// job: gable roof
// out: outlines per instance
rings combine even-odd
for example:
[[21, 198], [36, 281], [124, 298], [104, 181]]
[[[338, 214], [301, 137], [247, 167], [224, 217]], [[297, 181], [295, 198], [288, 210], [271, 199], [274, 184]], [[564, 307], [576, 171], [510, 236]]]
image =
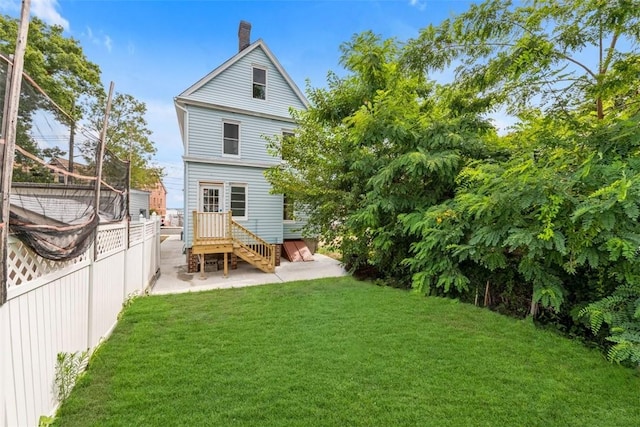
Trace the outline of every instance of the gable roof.
[[309, 103], [303, 94], [262, 39], [259, 39], [239, 52], [228, 60], [181, 93], [176, 99], [187, 98], [210, 81], [251, 52], [257, 48], [261, 48], [270, 61], [271, 61], [303, 105], [308, 108]]

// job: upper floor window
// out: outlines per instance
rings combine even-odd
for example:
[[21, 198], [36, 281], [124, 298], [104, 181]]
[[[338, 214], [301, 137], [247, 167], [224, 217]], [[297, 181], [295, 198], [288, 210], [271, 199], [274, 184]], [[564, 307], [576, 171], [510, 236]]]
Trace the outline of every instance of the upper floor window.
[[223, 154], [230, 155], [239, 155], [239, 124], [235, 123], [223, 122]]
[[267, 73], [266, 69], [261, 68], [253, 67], [253, 99], [259, 99], [266, 100], [266, 73]]

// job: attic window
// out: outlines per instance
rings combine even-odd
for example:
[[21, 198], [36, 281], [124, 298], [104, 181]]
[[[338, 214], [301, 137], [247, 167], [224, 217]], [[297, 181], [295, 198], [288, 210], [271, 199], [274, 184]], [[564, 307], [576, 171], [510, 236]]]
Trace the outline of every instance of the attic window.
[[266, 100], [266, 69], [254, 67], [253, 70], [253, 99], [259, 99]]

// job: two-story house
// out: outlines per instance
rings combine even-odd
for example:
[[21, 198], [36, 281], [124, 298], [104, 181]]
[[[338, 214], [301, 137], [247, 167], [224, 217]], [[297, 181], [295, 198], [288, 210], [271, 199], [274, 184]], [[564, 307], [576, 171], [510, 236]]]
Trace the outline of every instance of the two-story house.
[[262, 39], [250, 43], [251, 24], [241, 20], [238, 33], [239, 49], [235, 55], [191, 86], [174, 99], [184, 148], [184, 236], [189, 272], [195, 272], [199, 264], [204, 265], [205, 254], [225, 253], [225, 271], [227, 254], [235, 261], [236, 255], [266, 271], [272, 271], [279, 260], [281, 246], [286, 239], [299, 239], [301, 224], [291, 220], [290, 213], [282, 194], [271, 194], [271, 188], [264, 175], [264, 170], [282, 161], [267, 152], [265, 136], [284, 135], [293, 132], [295, 124], [289, 113], [289, 109], [306, 109], [309, 103]]

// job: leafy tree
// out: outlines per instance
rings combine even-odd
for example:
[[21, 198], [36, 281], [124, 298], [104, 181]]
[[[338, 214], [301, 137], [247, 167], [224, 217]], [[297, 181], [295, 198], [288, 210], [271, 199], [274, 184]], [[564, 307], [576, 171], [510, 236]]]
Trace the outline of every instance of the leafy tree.
[[[150, 139], [151, 134], [145, 118], [146, 106], [144, 102], [138, 100], [131, 95], [127, 94], [116, 93], [112, 101], [106, 137], [106, 148], [123, 160], [131, 161], [131, 188], [146, 188], [156, 183], [162, 176], [162, 169], [152, 165], [153, 156], [156, 152], [156, 147]], [[100, 96], [92, 106], [88, 119], [90, 127], [99, 135], [102, 130], [106, 105], [106, 96]], [[87, 140], [82, 148], [84, 155], [89, 163], [95, 161], [95, 154], [96, 142]]]
[[[470, 7], [468, 12], [422, 31], [419, 38], [400, 48], [397, 43], [364, 32], [342, 46], [342, 64], [349, 73], [342, 79], [330, 73], [327, 89], [308, 89], [312, 106], [307, 112], [293, 112], [299, 126], [294, 138], [270, 140], [270, 147], [286, 161], [266, 173], [275, 190], [286, 194], [310, 209], [310, 227], [328, 240], [341, 245], [345, 261], [355, 269], [413, 286], [422, 292], [455, 295], [469, 300], [485, 284], [496, 308], [521, 315], [531, 314], [582, 334], [581, 316], [614, 309], [606, 300], [625, 298], [640, 284], [640, 270], [635, 253], [640, 244], [640, 163], [640, 92], [637, 88], [640, 66], [637, 44], [640, 39], [638, 3], [630, 0], [569, 2], [550, 0], [513, 4], [505, 1], [491, 0]], [[484, 117], [503, 105], [520, 120], [508, 135], [498, 137]], [[616, 331], [638, 331], [636, 314], [605, 317], [615, 343], [634, 341]], [[428, 81], [428, 71], [444, 69], [456, 65], [456, 80], [445, 86]], [[626, 299], [624, 311], [635, 310], [637, 302]]]
[[640, 39], [640, 2], [636, 0], [543, 0], [519, 2], [517, 8], [509, 0], [489, 0], [482, 3], [471, 5], [469, 10], [436, 26], [432, 25], [422, 30], [418, 38], [410, 42], [404, 57], [407, 65], [414, 69], [425, 70], [444, 69], [456, 63], [456, 79], [468, 87], [490, 96], [497, 103], [505, 103], [513, 114], [525, 113], [533, 106], [546, 106], [556, 114], [582, 109], [601, 119], [608, 113], [617, 113], [626, 108], [638, 89], [632, 84], [640, 72], [640, 61], [636, 48]]
[[[510, 146], [511, 157], [506, 161], [469, 163], [458, 176], [455, 197], [442, 204], [402, 217], [407, 230], [420, 239], [406, 263], [412, 269], [414, 286], [426, 292], [435, 288], [448, 292], [467, 292], [470, 285], [490, 281], [502, 305], [530, 301], [529, 314], [537, 314], [540, 306], [548, 308], [540, 314], [569, 328], [578, 327], [580, 309], [598, 299], [630, 294], [615, 290], [632, 288], [640, 282], [640, 271], [635, 254], [640, 242], [639, 212], [640, 181], [638, 155], [640, 148], [640, 94], [636, 87], [640, 71], [640, 56], [638, 52], [640, 8], [637, 1], [591, 1], [569, 2], [550, 0], [524, 3], [516, 8], [506, 1], [489, 1], [471, 6], [468, 12], [422, 31], [420, 38], [411, 42], [403, 57], [405, 66], [415, 70], [440, 69], [454, 63], [458, 64], [455, 86], [478, 93], [476, 97], [494, 106], [503, 104], [521, 121], [503, 140]], [[610, 324], [613, 332], [622, 326], [614, 318]], [[595, 62], [589, 62], [589, 49], [595, 51]]]
[[[34, 112], [40, 110], [47, 110], [53, 113], [61, 123], [71, 126], [83, 117], [85, 112], [84, 101], [102, 92], [99, 67], [86, 58], [78, 41], [72, 38], [65, 37], [61, 26], [50, 26], [34, 16], [30, 23], [24, 63], [24, 72], [30, 76], [64, 112], [61, 111], [24, 81], [21, 95], [19, 113], [19, 124], [17, 134], [17, 144], [29, 152], [39, 157], [44, 156], [37, 143], [30, 136]], [[47, 170], [24, 156], [17, 154], [14, 175], [14, 181], [50, 181], [51, 177]], [[13, 54], [18, 30], [18, 20], [5, 15], [0, 15], [0, 53], [7, 55]], [[0, 97], [4, 98], [6, 71], [4, 64], [0, 69]]]
[[615, 362], [622, 362], [629, 361], [634, 365], [640, 367], [640, 285], [636, 284], [619, 286], [611, 295], [589, 305], [582, 310], [580, 314], [589, 318], [591, 330], [596, 335], [600, 330], [604, 323], [610, 327], [611, 335], [607, 339], [613, 343], [608, 352], [609, 359]]
[[[84, 115], [83, 105], [80, 101], [82, 97], [91, 97], [99, 95], [103, 92], [100, 80], [100, 68], [86, 58], [78, 40], [70, 37], [65, 37], [63, 27], [56, 25], [48, 25], [34, 16], [30, 22], [24, 65], [24, 72], [33, 78], [52, 100], [74, 119], [78, 120]], [[5, 15], [0, 15], [0, 52], [9, 55], [14, 53], [18, 29], [19, 20]], [[69, 120], [64, 116], [59, 116], [64, 121]], [[57, 110], [52, 111], [59, 115]]]
[[270, 146], [276, 155], [281, 155], [287, 162], [266, 172], [275, 192], [282, 192], [309, 209], [311, 231], [321, 234], [325, 240], [339, 244], [347, 265], [358, 272], [389, 279], [403, 286], [408, 284], [409, 273], [402, 261], [408, 256], [413, 243], [398, 220], [400, 215], [437, 204], [453, 194], [455, 177], [468, 158], [485, 155], [485, 140], [495, 136], [489, 123], [478, 116], [472, 106], [465, 102], [466, 94], [443, 91], [435, 85], [409, 73], [400, 66], [398, 44], [392, 40], [383, 40], [369, 32], [356, 36], [342, 47], [341, 64], [351, 73], [342, 79], [330, 73], [327, 88], [308, 90], [312, 107], [306, 112], [293, 112], [299, 126], [294, 138], [271, 140]]

